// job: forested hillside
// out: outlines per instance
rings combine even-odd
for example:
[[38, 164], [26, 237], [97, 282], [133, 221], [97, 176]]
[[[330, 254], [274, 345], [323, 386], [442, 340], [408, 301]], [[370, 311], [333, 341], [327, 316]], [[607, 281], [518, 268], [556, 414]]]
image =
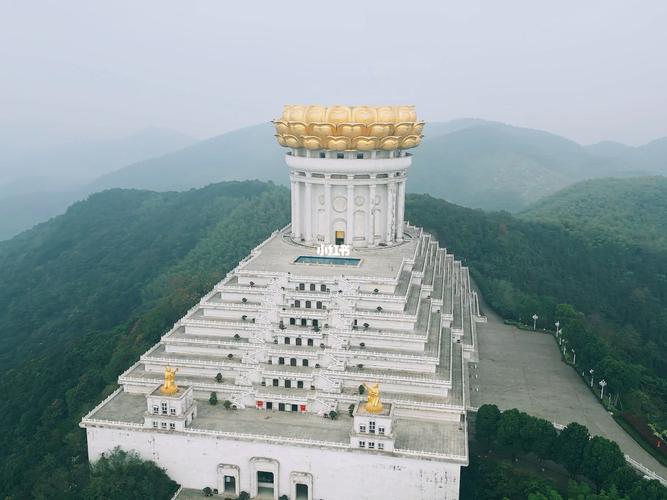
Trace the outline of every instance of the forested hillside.
[[595, 244], [601, 244], [607, 241], [618, 242], [631, 246], [650, 248], [656, 250], [667, 250], [667, 177], [656, 176], [620, 179], [609, 178], [590, 180], [576, 184], [538, 202], [519, 215], [521, 219], [557, 224]]
[[[90, 483], [84, 433], [77, 425], [82, 415], [115, 387], [117, 376], [129, 366], [255, 245], [289, 220], [289, 192], [284, 188], [258, 182], [224, 183], [182, 193], [115, 190], [100, 193], [70, 208], [68, 212], [0, 246], [0, 366], [0, 429], [1, 468], [0, 473], [0, 498], [82, 498]], [[589, 353], [582, 347], [582, 362], [594, 364], [601, 374], [608, 370], [610, 389], [623, 393], [622, 404], [664, 426], [667, 370], [664, 353], [667, 324], [667, 256], [660, 252], [608, 242], [594, 245], [557, 226], [517, 220], [508, 214], [485, 214], [426, 196], [411, 195], [407, 203], [408, 219], [432, 231], [469, 266], [488, 300], [506, 317], [524, 320], [535, 312], [549, 324], [558, 316], [573, 339], [589, 346]], [[566, 301], [587, 315], [585, 321], [571, 308], [556, 306]]]
[[0, 429], [1, 470], [0, 498], [81, 498], [89, 481], [84, 432], [76, 426], [81, 417], [116, 385], [117, 376], [164, 333], [192, 304], [265, 237], [288, 221], [289, 199], [287, 190], [258, 182], [221, 184], [183, 193], [156, 193], [144, 191], [113, 190], [101, 193], [71, 207], [67, 213], [0, 246], [0, 337], [3, 356], [0, 366]]

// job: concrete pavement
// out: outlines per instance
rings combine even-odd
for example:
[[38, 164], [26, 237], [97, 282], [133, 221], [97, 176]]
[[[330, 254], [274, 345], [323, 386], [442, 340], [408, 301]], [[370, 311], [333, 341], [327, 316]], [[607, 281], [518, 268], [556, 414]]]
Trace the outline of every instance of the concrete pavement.
[[469, 365], [470, 393], [471, 406], [478, 406], [486, 403], [495, 404], [502, 410], [515, 408], [558, 424], [566, 425], [574, 421], [585, 425], [593, 435], [601, 435], [618, 443], [623, 452], [667, 480], [667, 468], [663, 466], [640, 446], [618, 425], [602, 406], [574, 370], [563, 362], [553, 337], [547, 334], [526, 331], [507, 325], [480, 300], [480, 306], [489, 319], [487, 324], [477, 324], [480, 362]]

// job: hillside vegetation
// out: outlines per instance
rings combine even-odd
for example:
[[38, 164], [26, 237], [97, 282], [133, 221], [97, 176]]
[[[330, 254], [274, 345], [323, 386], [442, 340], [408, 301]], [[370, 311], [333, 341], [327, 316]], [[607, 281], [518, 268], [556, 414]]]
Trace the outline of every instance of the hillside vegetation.
[[667, 177], [638, 177], [640, 178], [618, 179], [609, 178], [585, 181], [569, 187], [535, 204], [519, 215], [523, 219], [555, 224], [596, 244], [603, 244], [610, 241], [657, 250], [667, 250]]
[[[289, 221], [289, 190], [260, 182], [223, 183], [183, 193], [118, 190], [103, 192], [71, 207], [67, 213], [0, 245], [0, 389], [4, 397], [0, 400], [0, 448], [3, 454], [0, 471], [0, 498], [84, 498], [90, 482], [84, 431], [77, 427], [80, 418], [116, 386], [117, 377], [259, 242]], [[506, 317], [524, 320], [536, 311], [548, 322], [558, 317], [569, 325], [565, 331], [591, 346], [589, 354], [582, 348], [582, 362], [593, 363], [600, 374], [609, 373], [609, 389], [622, 395], [621, 404], [664, 427], [667, 397], [664, 332], [667, 328], [667, 257], [663, 253], [608, 242], [596, 246], [557, 226], [518, 220], [506, 213], [485, 214], [426, 196], [411, 195], [407, 203], [408, 219], [434, 232], [458, 256], [467, 262], [488, 300]], [[557, 306], [564, 301], [576, 307]], [[585, 321], [576, 310], [586, 313]]]

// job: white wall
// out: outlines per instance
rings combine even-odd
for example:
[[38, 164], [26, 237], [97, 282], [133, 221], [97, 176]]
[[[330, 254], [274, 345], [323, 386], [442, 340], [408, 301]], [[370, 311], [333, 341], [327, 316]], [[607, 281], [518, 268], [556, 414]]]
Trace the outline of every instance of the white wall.
[[324, 448], [274, 444], [171, 432], [111, 429], [112, 428], [87, 428], [89, 457], [92, 462], [102, 453], [118, 445], [125, 449], [137, 451], [142, 458], [156, 461], [175, 480], [188, 488], [217, 487], [217, 464], [234, 464], [240, 467], [240, 489], [250, 492], [250, 461], [254, 456], [274, 459], [279, 462], [277, 495], [289, 494], [289, 476], [291, 472], [304, 472], [313, 474], [313, 498], [331, 500], [450, 500], [459, 498], [460, 465], [435, 461], [423, 460], [361, 450], [333, 450]]

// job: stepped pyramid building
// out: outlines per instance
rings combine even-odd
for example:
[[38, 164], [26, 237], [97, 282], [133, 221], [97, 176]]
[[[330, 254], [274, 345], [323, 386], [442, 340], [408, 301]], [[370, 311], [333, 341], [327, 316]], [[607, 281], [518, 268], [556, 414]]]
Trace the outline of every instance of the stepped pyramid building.
[[[287, 106], [281, 118], [275, 122], [277, 140], [285, 149], [291, 184], [292, 224], [273, 233], [193, 307], [163, 338], [119, 378], [120, 387], [83, 419], [90, 461], [118, 446], [154, 461], [185, 488], [200, 490], [208, 486], [223, 498], [236, 498], [243, 490], [256, 498], [320, 500], [393, 499], [458, 499], [461, 467], [468, 464], [466, 362], [476, 358], [476, 322], [483, 321], [467, 270], [430, 235], [404, 220], [405, 187], [412, 156], [408, 151], [420, 143], [422, 127], [412, 106], [360, 107]], [[215, 392], [217, 405], [208, 401]]]

